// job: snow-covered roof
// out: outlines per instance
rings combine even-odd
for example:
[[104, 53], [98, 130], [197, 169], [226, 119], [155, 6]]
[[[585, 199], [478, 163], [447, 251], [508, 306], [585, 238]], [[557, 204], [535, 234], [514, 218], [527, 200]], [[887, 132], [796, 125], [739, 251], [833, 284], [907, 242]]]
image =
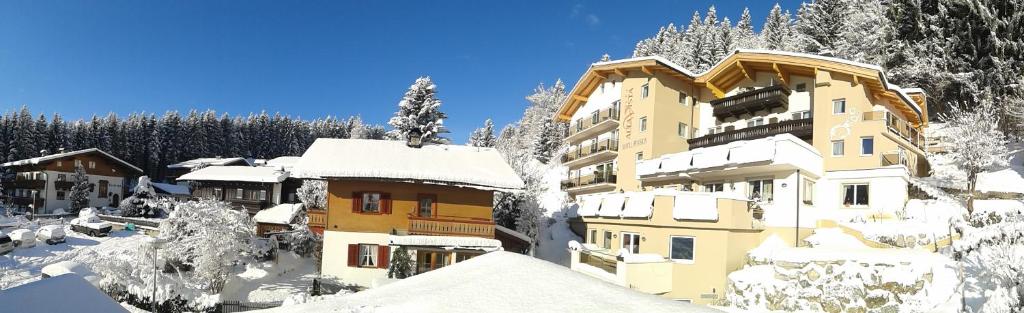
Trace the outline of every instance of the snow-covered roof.
[[289, 173], [276, 168], [268, 167], [232, 166], [210, 166], [185, 174], [178, 178], [179, 181], [237, 181], [248, 182], [271, 183], [278, 183], [283, 181], [289, 177]]
[[0, 294], [0, 298], [4, 311], [26, 313], [74, 312], [79, 313], [90, 313], [129, 312], [117, 302], [76, 274], [65, 274], [33, 282], [4, 290]]
[[238, 162], [244, 162], [240, 165], [251, 166], [250, 162], [244, 158], [238, 157], [223, 158], [221, 157], [215, 157], [211, 158], [199, 158], [185, 161], [168, 165], [167, 168], [172, 169], [191, 169], [201, 165], [218, 166], [223, 166], [237, 163]]
[[290, 224], [302, 210], [303, 206], [301, 203], [291, 204], [285, 203], [287, 204], [279, 204], [273, 207], [263, 210], [257, 212], [253, 218], [254, 221], [258, 223], [279, 224]]
[[320, 301], [271, 309], [264, 312], [402, 312], [411, 311], [428, 313], [433, 312], [598, 312], [722, 312], [709, 307], [675, 301], [608, 283], [550, 262], [510, 252], [500, 251], [490, 253], [376, 288], [348, 295], [333, 296]]
[[141, 173], [143, 171], [139, 168], [104, 151], [97, 148], [88, 148], [90, 149], [85, 149], [68, 152], [52, 154], [44, 156], [20, 160], [8, 162], [0, 164], [0, 167], [7, 167], [29, 165], [34, 165], [77, 155], [97, 152], [114, 161], [124, 166]]
[[320, 179], [387, 180], [453, 185], [488, 190], [515, 190], [523, 188], [524, 183], [495, 149], [455, 145], [427, 144], [420, 148], [408, 147], [404, 141], [367, 140], [363, 139], [335, 139], [321, 138], [316, 140], [293, 168], [295, 177]]
[[718, 212], [717, 199], [747, 200], [730, 193], [717, 193], [682, 191], [664, 188], [654, 189], [654, 190], [635, 192], [602, 194], [587, 196], [582, 199], [583, 203], [581, 209], [576, 212], [581, 217], [638, 218], [648, 218], [652, 216], [655, 196], [663, 196], [674, 197], [673, 218], [680, 220], [718, 221]]
[[682, 152], [664, 155], [658, 158], [638, 162], [636, 174], [638, 178], [656, 177], [681, 173], [694, 173], [722, 168], [727, 166], [733, 167], [745, 164], [770, 164], [775, 165], [784, 164], [800, 168], [812, 173], [819, 174], [822, 160], [821, 154], [815, 148], [804, 141], [788, 133], [752, 140], [736, 141], [721, 145], [699, 148]]
[[278, 167], [282, 168], [287, 171], [291, 171], [294, 166], [301, 158], [300, 156], [284, 156], [268, 160], [265, 162], [264, 166], [273, 167]]
[[151, 182], [150, 185], [157, 189], [158, 189], [157, 193], [163, 193], [173, 195], [179, 195], [190, 196], [191, 194], [188, 186], [174, 184], [160, 183]]
[[495, 231], [498, 232], [510, 235], [526, 242], [534, 242], [531, 238], [524, 234], [515, 230], [507, 228], [501, 225], [495, 224]]
[[454, 249], [471, 249], [491, 251], [497, 250], [502, 247], [501, 242], [495, 239], [491, 239], [478, 237], [438, 236], [412, 235], [402, 236], [393, 235], [389, 237], [389, 245], [413, 246], [440, 247]]

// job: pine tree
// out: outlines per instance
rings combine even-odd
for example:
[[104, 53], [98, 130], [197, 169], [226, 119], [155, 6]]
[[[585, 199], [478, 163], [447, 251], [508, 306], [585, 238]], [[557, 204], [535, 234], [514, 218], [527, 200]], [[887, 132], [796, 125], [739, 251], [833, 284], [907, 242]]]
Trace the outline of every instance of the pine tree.
[[533, 140], [534, 144], [532, 149], [534, 158], [543, 163], [548, 163], [555, 154], [556, 154], [561, 142], [556, 140], [559, 137], [553, 134], [558, 131], [554, 123], [549, 120], [543, 123], [540, 131], [536, 134], [536, 138]]
[[790, 47], [792, 34], [791, 27], [792, 21], [787, 10], [784, 14], [780, 6], [777, 2], [769, 13], [763, 26], [761, 34], [761, 40], [764, 44], [765, 48], [771, 50], [786, 50]]
[[810, 3], [803, 3], [798, 14], [798, 20], [796, 26], [798, 43], [802, 51], [812, 53], [829, 56], [837, 56], [840, 52], [839, 47], [851, 15], [853, 7], [849, 4], [848, 0], [814, 0]]
[[129, 217], [156, 217], [160, 214], [158, 206], [155, 203], [156, 192], [152, 186], [148, 176], [141, 176], [138, 180], [137, 184], [133, 190], [133, 194], [125, 199], [118, 205], [122, 216]]
[[80, 164], [76, 164], [74, 174], [70, 177], [73, 184], [70, 190], [69, 198], [71, 203], [71, 207], [72, 213], [76, 213], [83, 208], [89, 207], [89, 195], [93, 187], [89, 181], [84, 167]]
[[754, 30], [749, 10], [748, 8], [744, 8], [744, 10], [732, 33], [733, 37], [734, 48], [741, 49], [758, 49], [762, 48], [762, 45], [757, 34]]
[[633, 57], [654, 56], [660, 56], [673, 62], [679, 64], [687, 64], [687, 60], [688, 55], [684, 53], [683, 48], [681, 35], [674, 24], [670, 23], [669, 25], [660, 28], [657, 34], [652, 38], [643, 39], [637, 43], [633, 53]]
[[478, 147], [494, 147], [496, 142], [496, 138], [493, 132], [493, 123], [491, 119], [486, 119], [483, 127], [477, 129], [472, 132], [467, 144], [471, 146]]
[[441, 136], [441, 134], [448, 133], [447, 129], [443, 126], [443, 122], [447, 115], [440, 110], [441, 101], [436, 96], [436, 86], [428, 75], [417, 79], [405, 94], [403, 98], [399, 103], [399, 109], [389, 122], [399, 137], [405, 139], [409, 137], [411, 132], [418, 132], [423, 143], [447, 143], [448, 139]]
[[405, 246], [399, 246], [393, 252], [388, 269], [388, 278], [403, 279], [412, 276], [415, 264], [408, 250]]
[[699, 71], [703, 60], [707, 59], [708, 48], [707, 37], [705, 34], [704, 27], [699, 12], [695, 11], [688, 26], [682, 37], [682, 42], [686, 48], [682, 51], [687, 55], [683, 58], [684, 66], [695, 71]]
[[726, 16], [720, 24], [718, 30], [716, 43], [719, 47], [715, 50], [720, 54], [716, 56], [716, 63], [733, 51], [735, 44], [735, 39], [730, 19]]

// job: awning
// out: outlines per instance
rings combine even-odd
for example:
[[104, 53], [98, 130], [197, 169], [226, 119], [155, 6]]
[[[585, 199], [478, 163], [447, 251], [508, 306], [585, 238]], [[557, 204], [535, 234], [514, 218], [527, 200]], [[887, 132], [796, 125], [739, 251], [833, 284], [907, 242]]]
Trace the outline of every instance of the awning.
[[629, 201], [627, 201], [625, 208], [622, 212], [622, 217], [644, 218], [648, 218], [652, 215], [653, 205], [655, 194], [652, 192], [638, 192], [629, 194]]
[[592, 196], [581, 199], [582, 204], [577, 211], [578, 216], [587, 216], [585, 217], [593, 216], [597, 216], [602, 200], [601, 196]]
[[605, 217], [618, 217], [622, 214], [623, 206], [626, 200], [626, 196], [623, 194], [610, 194], [603, 197], [603, 201], [599, 210], [598, 215]]

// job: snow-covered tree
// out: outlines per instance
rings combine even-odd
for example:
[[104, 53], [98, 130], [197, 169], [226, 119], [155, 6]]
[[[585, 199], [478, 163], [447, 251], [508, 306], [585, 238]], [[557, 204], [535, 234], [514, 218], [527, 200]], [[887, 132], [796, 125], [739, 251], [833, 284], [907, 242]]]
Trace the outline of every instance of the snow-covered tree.
[[554, 157], [562, 143], [560, 137], [555, 133], [560, 131], [559, 130], [554, 122], [547, 120], [542, 123], [540, 130], [536, 133], [536, 137], [533, 141], [533, 156], [539, 161], [543, 163], [547, 163]]
[[762, 46], [760, 39], [755, 31], [751, 20], [751, 16], [748, 8], [744, 8], [744, 10], [732, 33], [734, 40], [733, 39], [734, 48], [741, 49], [760, 49]]
[[71, 212], [74, 213], [83, 208], [89, 207], [89, 195], [94, 187], [90, 184], [84, 167], [80, 164], [75, 164], [75, 171], [71, 176], [72, 185], [68, 197], [71, 203]]
[[497, 140], [494, 134], [493, 129], [494, 125], [491, 119], [486, 119], [483, 127], [477, 129], [472, 132], [468, 141], [466, 145], [477, 147], [493, 147]]
[[658, 32], [654, 37], [641, 40], [637, 44], [633, 53], [633, 57], [654, 56], [660, 56], [665, 58], [678, 64], [686, 64], [686, 56], [681, 49], [683, 47], [681, 43], [681, 35], [674, 24], [670, 23], [669, 25], [660, 28]]
[[771, 50], [787, 50], [792, 46], [793, 26], [789, 11], [783, 12], [780, 5], [776, 3], [767, 16], [760, 35], [765, 48]]
[[249, 258], [253, 250], [253, 245], [255, 225], [245, 212], [232, 209], [227, 203], [203, 199], [179, 204], [160, 225], [159, 237], [168, 241], [161, 253], [172, 256], [175, 260], [171, 264], [179, 264], [192, 269], [187, 275], [198, 288], [214, 292], [220, 292], [229, 276], [232, 264]]
[[397, 136], [403, 140], [407, 139], [410, 133], [415, 130], [420, 133], [422, 143], [445, 143], [449, 141], [440, 135], [448, 132], [442, 123], [448, 116], [440, 110], [441, 102], [436, 95], [436, 86], [428, 75], [417, 79], [409, 88], [399, 103], [399, 109], [389, 121]]
[[307, 209], [327, 209], [327, 181], [319, 180], [305, 179], [302, 183], [299, 188], [297, 188], [296, 193], [299, 199]]
[[1007, 166], [1008, 151], [1006, 146], [1007, 142], [1005, 136], [999, 129], [999, 113], [994, 100], [990, 97], [985, 97], [978, 106], [972, 109], [959, 106], [953, 106], [948, 114], [945, 113], [947, 146], [948, 155], [956, 166], [964, 172], [964, 179], [967, 183], [966, 193], [968, 214], [974, 211], [973, 200], [979, 174], [996, 166]]
[[404, 279], [413, 275], [415, 263], [408, 250], [405, 246], [400, 246], [394, 250], [388, 268], [388, 278]]
[[809, 3], [803, 3], [798, 13], [798, 20], [796, 26], [798, 42], [802, 51], [829, 56], [836, 56], [838, 52], [837, 47], [842, 38], [848, 20], [853, 8], [847, 0], [814, 0]]
[[120, 202], [119, 207], [122, 216], [131, 217], [156, 217], [161, 214], [160, 205], [157, 204], [156, 193], [152, 186], [148, 176], [143, 176], [138, 179], [138, 183], [133, 190], [133, 194]]

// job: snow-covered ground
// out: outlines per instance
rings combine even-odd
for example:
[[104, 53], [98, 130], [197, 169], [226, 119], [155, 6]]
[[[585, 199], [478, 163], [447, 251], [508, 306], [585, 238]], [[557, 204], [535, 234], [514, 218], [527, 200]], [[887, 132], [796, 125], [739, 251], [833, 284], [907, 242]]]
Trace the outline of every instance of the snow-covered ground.
[[40, 270], [48, 265], [63, 261], [72, 261], [87, 264], [92, 260], [102, 256], [128, 253], [138, 248], [145, 236], [134, 232], [122, 231], [112, 231], [107, 237], [92, 237], [72, 231], [66, 226], [65, 231], [67, 236], [65, 243], [50, 245], [38, 241], [34, 247], [26, 248], [17, 248], [13, 252], [0, 256], [0, 289], [5, 289], [40, 279]]
[[[1009, 150], [1008, 165], [978, 174], [977, 190], [981, 192], [1001, 192], [1024, 193], [1024, 143], [1010, 143], [1007, 148]], [[934, 154], [927, 157], [933, 172], [932, 176], [925, 179], [934, 184], [943, 187], [965, 188], [966, 182], [962, 178], [966, 176], [952, 161], [948, 154]]]
[[569, 199], [566, 193], [561, 190], [560, 181], [565, 178], [567, 169], [559, 164], [553, 164], [542, 168], [546, 170], [543, 180], [547, 190], [539, 198], [541, 208], [549, 219], [549, 223], [543, 223], [538, 239], [538, 245], [535, 252], [535, 257], [568, 267], [570, 262], [570, 255], [568, 251], [568, 241], [583, 241], [570, 230], [567, 220], [572, 214], [566, 206]]
[[312, 258], [302, 258], [289, 251], [280, 251], [277, 260], [247, 265], [245, 271], [229, 279], [221, 295], [222, 300], [236, 300], [246, 302], [274, 302], [283, 301], [290, 296], [298, 294], [307, 294], [313, 280], [318, 277], [316, 260]]

